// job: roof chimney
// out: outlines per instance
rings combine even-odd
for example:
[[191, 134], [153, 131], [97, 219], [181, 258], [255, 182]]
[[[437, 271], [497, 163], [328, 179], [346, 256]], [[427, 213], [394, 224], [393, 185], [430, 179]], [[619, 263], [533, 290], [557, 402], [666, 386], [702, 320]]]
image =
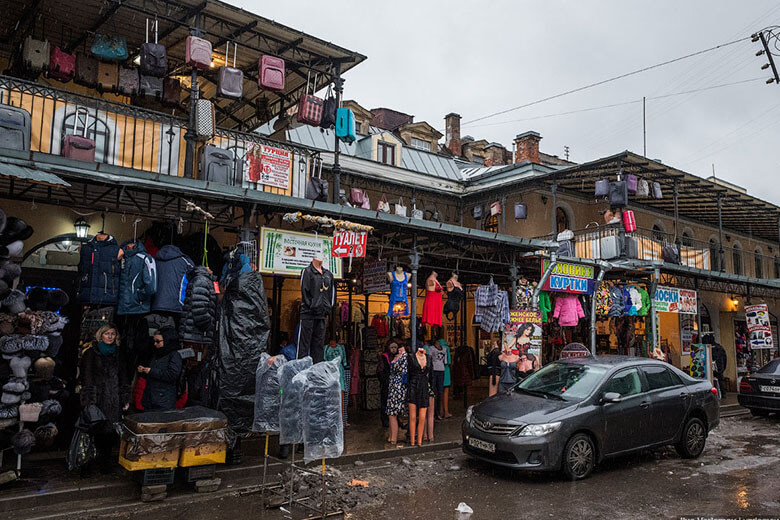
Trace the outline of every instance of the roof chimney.
[[542, 138], [540, 134], [534, 131], [529, 131], [517, 135], [514, 141], [515, 147], [515, 163], [526, 161], [539, 164], [541, 163], [539, 152], [539, 143]]
[[444, 117], [445, 121], [445, 145], [450, 152], [458, 158], [462, 155], [460, 131], [460, 122], [461, 116], [455, 113], [449, 113]]

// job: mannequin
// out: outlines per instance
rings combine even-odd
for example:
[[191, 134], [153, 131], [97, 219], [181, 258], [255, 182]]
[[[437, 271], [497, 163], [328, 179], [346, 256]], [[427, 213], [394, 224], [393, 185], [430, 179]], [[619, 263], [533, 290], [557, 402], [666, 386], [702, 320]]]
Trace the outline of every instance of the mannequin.
[[299, 334], [297, 355], [298, 359], [311, 355], [314, 364], [323, 361], [326, 329], [326, 319], [330, 312], [335, 298], [334, 285], [334, 279], [332, 273], [323, 267], [323, 259], [322, 252], [316, 253], [309, 266], [302, 272], [301, 281], [301, 325]]
[[409, 278], [408, 273], [405, 272], [402, 266], [396, 266], [395, 271], [386, 273], [390, 282], [390, 297], [388, 311], [388, 316], [397, 317], [404, 317], [409, 315], [409, 306], [407, 286]]
[[438, 280], [438, 275], [434, 270], [426, 281], [426, 294], [421, 323], [441, 327], [442, 325], [442, 287]]
[[450, 278], [446, 283], [448, 297], [446, 303], [444, 304], [443, 311], [447, 318], [453, 321], [459, 311], [464, 292], [462, 284], [458, 280], [458, 273], [453, 272]]

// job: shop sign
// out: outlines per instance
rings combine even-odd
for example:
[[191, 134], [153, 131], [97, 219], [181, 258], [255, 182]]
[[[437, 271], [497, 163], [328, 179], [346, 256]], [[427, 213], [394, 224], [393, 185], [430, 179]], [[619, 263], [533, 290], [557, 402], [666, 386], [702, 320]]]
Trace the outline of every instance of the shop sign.
[[289, 189], [292, 164], [292, 156], [291, 152], [277, 148], [265, 145], [256, 144], [247, 154], [245, 174], [246, 180], [250, 182], [258, 182], [265, 185], [286, 190]]
[[390, 290], [389, 283], [387, 277], [388, 266], [386, 261], [365, 261], [363, 268], [363, 292], [366, 294], [382, 293]]
[[334, 233], [333, 242], [332, 256], [336, 258], [360, 258], [365, 257], [367, 241], [367, 234], [364, 232], [359, 232], [343, 230], [338, 230]]
[[534, 364], [536, 370], [540, 367], [542, 362], [541, 356], [542, 336], [542, 317], [540, 311], [510, 310], [510, 320], [505, 326], [503, 337], [504, 349], [516, 349], [520, 353], [533, 354], [538, 362]]
[[586, 357], [591, 356], [590, 350], [585, 346], [579, 343], [570, 343], [563, 348], [560, 354], [560, 359], [574, 358], [581, 357]]
[[656, 312], [667, 312], [689, 314], [697, 314], [697, 296], [696, 291], [661, 286], [657, 286], [654, 298], [655, 308]]
[[342, 260], [332, 257], [332, 237], [328, 236], [282, 230], [263, 227], [261, 231], [261, 246], [259, 271], [264, 273], [297, 276], [310, 264], [315, 255], [321, 254], [323, 258], [323, 266], [333, 274], [335, 278], [342, 278]]
[[[557, 292], [562, 292], [576, 294], [592, 294], [594, 289], [594, 267], [568, 263], [557, 263], [553, 269], [549, 277], [542, 286], [542, 290]], [[542, 265], [542, 276], [547, 269], [550, 263], [549, 261], [544, 261]]]
[[772, 331], [770, 321], [768, 308], [766, 304], [760, 304], [756, 305], [745, 305], [745, 313], [750, 344], [753, 349], [770, 349], [774, 347]]

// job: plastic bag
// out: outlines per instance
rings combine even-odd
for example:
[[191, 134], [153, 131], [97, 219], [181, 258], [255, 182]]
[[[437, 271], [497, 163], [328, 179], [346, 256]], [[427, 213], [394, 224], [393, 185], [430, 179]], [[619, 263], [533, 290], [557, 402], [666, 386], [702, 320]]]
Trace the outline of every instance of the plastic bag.
[[282, 354], [273, 358], [268, 354], [264, 352], [261, 356], [256, 369], [256, 382], [254, 416], [252, 431], [257, 432], [279, 432], [280, 395], [279, 370], [286, 363], [286, 359]]
[[74, 433], [66, 456], [67, 467], [70, 472], [79, 469], [97, 457], [97, 452], [93, 437], [89, 432], [89, 425], [85, 423], [82, 417], [79, 417], [75, 425]]
[[341, 390], [339, 366], [342, 358], [337, 357], [331, 361], [319, 363], [293, 377], [293, 383], [302, 383], [304, 388], [303, 395], [303, 417], [304, 459], [306, 463], [324, 458], [337, 458], [343, 453], [343, 429], [341, 409]]
[[302, 414], [304, 385], [301, 380], [294, 381], [294, 377], [301, 372], [311, 367], [313, 363], [311, 357], [307, 356], [301, 359], [293, 360], [283, 364], [279, 370], [279, 380], [281, 403], [279, 417], [280, 444], [298, 444], [303, 442], [303, 421]]

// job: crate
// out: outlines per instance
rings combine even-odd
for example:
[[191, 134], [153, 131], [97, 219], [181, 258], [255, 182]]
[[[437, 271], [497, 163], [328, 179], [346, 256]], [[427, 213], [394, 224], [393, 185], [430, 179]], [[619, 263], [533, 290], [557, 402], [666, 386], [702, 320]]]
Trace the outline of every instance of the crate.
[[226, 443], [212, 443], [202, 444], [196, 447], [182, 448], [178, 466], [183, 467], [203, 466], [210, 464], [226, 463], [226, 454], [227, 448]]
[[149, 454], [141, 456], [134, 460], [127, 459], [127, 442], [123, 439], [120, 443], [119, 464], [129, 471], [135, 471], [155, 469], [164, 469], [175, 468], [178, 464], [180, 456], [180, 448], [157, 453]]
[[166, 485], [170, 485], [174, 483], [175, 475], [175, 468], [154, 468], [141, 471], [141, 480], [142, 486]]
[[186, 482], [194, 482], [200, 480], [209, 480], [214, 478], [216, 473], [216, 464], [211, 464], [209, 465], [195, 466], [183, 468]]

